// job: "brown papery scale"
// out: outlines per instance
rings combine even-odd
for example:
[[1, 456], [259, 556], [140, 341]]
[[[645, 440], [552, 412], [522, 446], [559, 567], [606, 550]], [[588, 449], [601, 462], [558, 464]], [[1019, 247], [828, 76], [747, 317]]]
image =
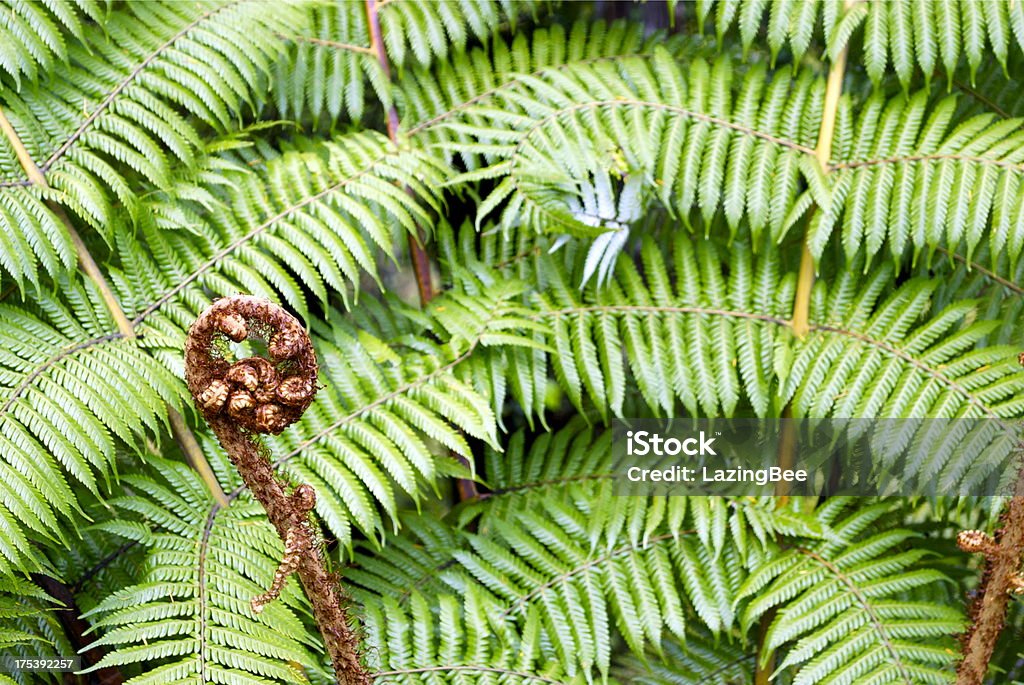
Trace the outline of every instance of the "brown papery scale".
[[[253, 496], [260, 502], [285, 545], [284, 555], [268, 592], [253, 598], [251, 608], [256, 615], [278, 597], [289, 575], [296, 572], [311, 604], [339, 685], [368, 685], [372, 680], [358, 658], [358, 641], [348, 622], [341, 589], [326, 569], [311, 517], [317, 494], [309, 484], [300, 484], [289, 494], [275, 475], [266, 448], [260, 443], [259, 434], [278, 434], [300, 418], [316, 395], [318, 366], [311, 341], [300, 323], [281, 307], [258, 297], [239, 295], [219, 299], [200, 315], [189, 331], [185, 348], [186, 381], [198, 408], [213, 429]], [[252, 335], [264, 339], [271, 359], [252, 357], [231, 361], [230, 342], [241, 342]]]

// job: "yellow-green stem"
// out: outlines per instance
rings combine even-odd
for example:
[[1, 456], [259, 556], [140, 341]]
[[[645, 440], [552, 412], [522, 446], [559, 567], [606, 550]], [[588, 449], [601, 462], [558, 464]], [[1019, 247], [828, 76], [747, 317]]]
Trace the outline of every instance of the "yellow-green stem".
[[[847, 48], [844, 47], [830, 67], [827, 79], [824, 105], [815, 152], [815, 159], [826, 175], [829, 171], [836, 120], [847, 58]], [[800, 266], [792, 320], [792, 330], [797, 337], [804, 338], [809, 331], [809, 312], [811, 292], [815, 276], [815, 267], [813, 257], [805, 240]], [[853, 4], [851, 0], [846, 0], [844, 6], [847, 10]]]
[[[121, 335], [128, 339], [134, 339], [136, 335], [134, 327], [122, 308], [99, 267], [62, 206], [49, 200], [47, 204], [64, 226], [73, 244], [80, 267], [97, 288]], [[218, 503], [222, 506], [229, 504], [227, 498], [197, 442], [180, 413], [172, 406], [166, 405], [172, 432], [186, 458], [200, 475]], [[31, 183], [45, 189], [51, 189], [44, 174], [32, 158], [4, 111], [0, 107], [0, 129], [12, 147], [19, 162]]]

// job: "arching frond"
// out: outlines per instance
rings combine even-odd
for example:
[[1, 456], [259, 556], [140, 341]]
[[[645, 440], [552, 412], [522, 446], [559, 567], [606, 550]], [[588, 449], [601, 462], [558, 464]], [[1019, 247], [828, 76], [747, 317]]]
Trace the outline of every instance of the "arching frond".
[[[549, 650], [571, 675], [596, 669], [608, 675], [618, 635], [639, 655], [648, 645], [656, 651], [669, 634], [685, 640], [687, 624], [696, 618], [717, 635], [735, 626], [734, 593], [749, 564], [755, 566], [772, 555], [778, 535], [819, 538], [824, 531], [799, 501], [778, 508], [773, 500], [669, 497], [616, 497], [610, 479], [582, 477], [588, 465], [610, 458], [610, 434], [593, 435], [581, 420], [558, 432], [540, 437], [525, 454], [521, 433], [511, 440], [505, 466], [496, 458], [488, 459], [484, 480], [494, 489], [486, 498], [459, 511], [460, 527], [473, 520], [478, 533], [460, 532], [454, 536], [435, 525], [416, 524], [412, 538], [399, 539], [387, 562], [357, 556], [357, 567], [345, 574], [349, 581], [363, 586], [358, 595], [367, 606], [393, 600], [405, 605], [426, 589], [441, 592], [479, 586], [489, 596], [487, 621], [523, 627], [537, 621]], [[543, 479], [563, 466], [565, 477]]]
[[[146, 205], [140, 221], [145, 240], [141, 244], [125, 237], [122, 259], [148, 261], [151, 252], [158, 268], [151, 283], [137, 297], [140, 321], [176, 299], [183, 299], [197, 312], [209, 301], [208, 291], [227, 295], [239, 291], [282, 298], [305, 318], [308, 307], [306, 291], [327, 307], [329, 290], [345, 297], [357, 290], [364, 275], [377, 279], [376, 253], [393, 254], [395, 237], [433, 223], [429, 211], [439, 209], [436, 191], [442, 177], [442, 167], [419, 150], [395, 147], [382, 135], [366, 131], [283, 152], [267, 149], [208, 159], [196, 178], [187, 177], [166, 194], [157, 194]], [[181, 319], [178, 327], [186, 328], [191, 322]]]
[[[111, 207], [116, 201], [133, 210], [137, 203], [136, 179], [141, 178], [160, 187], [168, 187], [175, 164], [190, 165], [200, 143], [198, 122], [222, 130], [235, 126], [244, 109], [256, 106], [258, 88], [284, 46], [275, 34], [297, 29], [306, 17], [290, 3], [241, 2], [186, 3], [133, 3], [125, 11], [112, 14], [103, 32], [91, 31], [87, 43], [69, 49], [70, 68], [57, 70], [37, 84], [28, 84], [17, 94], [8, 92], [0, 99], [14, 127], [50, 185], [62, 193], [67, 205], [110, 238]], [[22, 174], [7, 175], [2, 181], [21, 182]]]
[[[454, 52], [446, 59], [428, 68], [409, 69], [397, 83], [403, 128], [416, 138], [434, 144], [451, 140], [472, 141], [468, 133], [442, 129], [436, 126], [439, 122], [458, 119], [462, 112], [478, 101], [519, 112], [524, 104], [516, 97], [516, 86], [525, 75], [543, 78], [545, 74], [581, 65], [608, 63], [620, 57], [652, 55], [657, 45], [677, 57], [698, 51], [698, 46], [679, 35], [667, 36], [659, 31], [647, 36], [639, 24], [620, 21], [608, 23], [579, 21], [567, 27], [560, 24], [520, 31], [509, 37], [495, 36], [486, 47]], [[462, 149], [460, 155], [471, 169], [480, 166], [479, 155]]]
[[[968, 254], [986, 237], [995, 253], [1006, 249], [1014, 259], [1024, 251], [1024, 215], [1019, 211], [1024, 170], [1024, 132], [1019, 121], [980, 116], [951, 128], [956, 101], [948, 98], [932, 106], [925, 90], [907, 99], [874, 97], [856, 114], [848, 101], [840, 106], [837, 140], [827, 176], [813, 159], [823, 84], [805, 69], [792, 79], [755, 67], [736, 79], [731, 61], [721, 57], [712, 65], [696, 59], [685, 72], [660, 48], [652, 58], [624, 57], [612, 63], [578, 64], [523, 78], [467, 107], [458, 117], [441, 119], [430, 125], [450, 134], [446, 147], [461, 153], [485, 155], [489, 164], [451, 179], [452, 186], [486, 180], [493, 184], [478, 206], [478, 220], [499, 211], [503, 228], [523, 226], [540, 231], [597, 236], [616, 245], [603, 251], [616, 255], [629, 231], [654, 206], [662, 206], [689, 224], [691, 210], [698, 210], [706, 226], [721, 211], [734, 235], [744, 218], [756, 239], [764, 230], [779, 240], [813, 204], [818, 206], [808, 229], [811, 253], [820, 258], [833, 232], [839, 232], [849, 257], [861, 250], [872, 256], [887, 243], [893, 254], [966, 243]], [[515, 107], [503, 106], [499, 97], [515, 100]]]

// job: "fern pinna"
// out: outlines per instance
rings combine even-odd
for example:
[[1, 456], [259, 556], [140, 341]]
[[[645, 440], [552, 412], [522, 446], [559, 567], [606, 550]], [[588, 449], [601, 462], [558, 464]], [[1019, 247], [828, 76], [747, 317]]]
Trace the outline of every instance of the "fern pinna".
[[[988, 443], [1007, 444], [1024, 410], [1024, 369], [1020, 367], [1024, 225], [1024, 8], [1016, 0], [750, 0], [643, 3], [500, 0], [324, 0], [95, 3], [91, 0], [3, 0], [0, 21], [0, 490], [0, 683], [61, 683], [64, 674], [17, 667], [16, 659], [81, 656], [69, 683], [326, 683], [336, 679], [315, 603], [288, 573], [315, 551], [332, 588], [344, 588], [358, 672], [378, 683], [1024, 683], [1020, 601], [1024, 482], [1007, 498], [967, 497], [998, 467], [981, 456]], [[919, 465], [943, 496], [702, 497], [617, 495], [612, 447], [616, 420], [671, 417], [943, 419], [942, 432], [909, 431], [890, 451], [932, 440], [934, 460]], [[280, 304], [301, 321], [318, 358], [317, 397], [291, 429], [266, 437], [257, 459], [282, 491], [302, 494], [304, 539], [274, 527], [189, 397], [183, 355], [188, 328], [213, 301], [242, 293]], [[260, 340], [224, 344], [224, 355], [266, 357]]]

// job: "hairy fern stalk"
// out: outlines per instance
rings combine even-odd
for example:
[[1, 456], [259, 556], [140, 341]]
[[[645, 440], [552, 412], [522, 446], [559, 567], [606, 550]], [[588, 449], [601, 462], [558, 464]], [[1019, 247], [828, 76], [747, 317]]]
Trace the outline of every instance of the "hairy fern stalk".
[[[622, 417], [971, 418], [1008, 426], [1024, 416], [1024, 298], [1024, 4], [1018, 0], [706, 0], [641, 3], [496, 0], [216, 0], [108, 3], [97, 0], [0, 0], [0, 683], [333, 683], [336, 677], [308, 595], [290, 572], [316, 553], [343, 587], [360, 670], [376, 683], [709, 683], [847, 684], [1022, 683], [1024, 500], [987, 497], [713, 497], [615, 496], [612, 423]], [[262, 445], [278, 491], [300, 490], [311, 507], [300, 545], [273, 526], [195, 406], [185, 384], [186, 331], [215, 299], [241, 293], [271, 300], [295, 315], [314, 344], [319, 392], [299, 421]], [[15, 659], [79, 656], [76, 675], [19, 666]], [[979, 446], [969, 434], [947, 434], [943, 450], [970, 460]], [[251, 339], [221, 354], [267, 356]]]

